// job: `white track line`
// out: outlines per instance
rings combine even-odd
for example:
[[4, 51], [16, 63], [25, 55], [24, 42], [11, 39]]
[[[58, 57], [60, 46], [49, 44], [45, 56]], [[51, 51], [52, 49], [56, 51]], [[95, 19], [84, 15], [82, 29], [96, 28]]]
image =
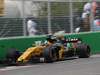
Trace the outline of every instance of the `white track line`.
[[40, 65], [27, 65], [25, 66], [16, 66], [8, 67], [0, 68], [0, 71], [11, 70], [24, 68], [31, 67], [35, 67]]
[[96, 54], [98, 55], [92, 55], [89, 57], [100, 57], [100, 54]]

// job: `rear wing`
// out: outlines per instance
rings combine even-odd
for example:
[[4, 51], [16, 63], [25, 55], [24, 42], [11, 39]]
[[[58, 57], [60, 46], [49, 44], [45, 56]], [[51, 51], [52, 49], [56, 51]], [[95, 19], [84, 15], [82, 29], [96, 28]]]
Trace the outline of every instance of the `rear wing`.
[[78, 38], [66, 39], [66, 36], [62, 36], [58, 37], [53, 37], [58, 39], [63, 43], [73, 43], [78, 42], [82, 43], [82, 39], [80, 38]]
[[82, 43], [82, 39], [80, 38], [75, 38], [71, 39], [66, 39], [66, 43], [76, 43], [74, 42]]

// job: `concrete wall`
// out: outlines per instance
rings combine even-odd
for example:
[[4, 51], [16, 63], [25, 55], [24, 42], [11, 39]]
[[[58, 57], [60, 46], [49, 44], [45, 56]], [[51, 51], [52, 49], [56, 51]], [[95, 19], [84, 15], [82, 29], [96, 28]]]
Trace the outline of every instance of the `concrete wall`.
[[[44, 36], [42, 37], [35, 37], [31, 38], [33, 37], [20, 38], [6, 39], [1, 39], [0, 42], [0, 59], [5, 59], [6, 57], [6, 53], [8, 49], [15, 48], [19, 50], [20, 52], [24, 52], [27, 48], [33, 46], [31, 45], [35, 43], [35, 41], [42, 41], [42, 43], [45, 41], [46, 37]], [[92, 54], [95, 53], [99, 53], [100, 51], [99, 47], [100, 49], [100, 32], [96, 32], [98, 33], [90, 33], [80, 34], [66, 35], [67, 38], [82, 38], [83, 39], [83, 43], [88, 43], [89, 44], [91, 48], [91, 52]]]

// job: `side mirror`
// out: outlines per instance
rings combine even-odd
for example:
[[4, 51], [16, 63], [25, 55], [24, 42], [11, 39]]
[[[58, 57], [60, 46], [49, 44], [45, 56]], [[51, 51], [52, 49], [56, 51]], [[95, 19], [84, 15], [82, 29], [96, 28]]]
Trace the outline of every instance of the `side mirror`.
[[32, 46], [36, 46], [36, 44], [32, 44]]

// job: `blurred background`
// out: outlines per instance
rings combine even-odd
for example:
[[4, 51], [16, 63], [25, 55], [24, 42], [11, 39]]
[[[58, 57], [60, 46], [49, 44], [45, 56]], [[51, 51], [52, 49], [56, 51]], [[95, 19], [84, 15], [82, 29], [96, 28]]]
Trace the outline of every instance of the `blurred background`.
[[[59, 35], [66, 34], [85, 33], [90, 32], [88, 33], [95, 32], [95, 30], [93, 28], [93, 21], [95, 20], [95, 16], [93, 12], [93, 2], [99, 2], [99, 0], [0, 0], [0, 38], [13, 37], [20, 37], [24, 36], [26, 37], [28, 36], [27, 27], [27, 22], [29, 17], [34, 17], [34, 21], [38, 24], [37, 25], [36, 29], [37, 31], [35, 35], [38, 36], [45, 35], [51, 33], [53, 33]], [[88, 4], [86, 3], [90, 3], [89, 8], [85, 9], [85, 4]]]

